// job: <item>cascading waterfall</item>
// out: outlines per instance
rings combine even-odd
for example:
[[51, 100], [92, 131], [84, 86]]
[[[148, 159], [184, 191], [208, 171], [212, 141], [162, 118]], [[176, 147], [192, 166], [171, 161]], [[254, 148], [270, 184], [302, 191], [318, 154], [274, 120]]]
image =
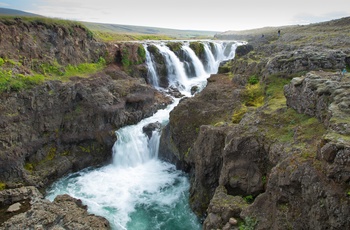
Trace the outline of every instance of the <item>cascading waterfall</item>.
[[168, 73], [168, 77], [170, 86], [177, 88], [178, 88], [182, 91], [188, 91], [188, 85], [189, 85], [183, 63], [181, 63], [179, 59], [175, 54], [175, 53], [170, 50], [166, 45], [162, 44], [156, 44], [155, 46], [157, 47], [160, 52], [164, 57], [166, 61]]
[[[150, 139], [141, 129], [147, 124], [158, 122], [165, 127], [169, 119], [169, 113], [178, 103], [180, 99], [174, 99], [174, 103], [170, 105], [164, 110], [160, 110], [151, 117], [145, 119], [135, 125], [127, 126], [117, 131], [118, 139], [113, 148], [113, 163], [97, 169], [86, 169], [63, 178], [55, 183], [47, 192], [47, 198], [53, 200], [57, 195], [66, 193], [83, 201], [88, 207], [88, 212], [103, 216], [108, 219], [113, 229], [122, 230], [126, 229], [130, 230], [163, 229], [169, 230], [188, 229], [201, 229], [200, 223], [189, 207], [188, 200], [189, 182], [187, 177], [183, 172], [176, 170], [174, 165], [161, 161], [157, 158], [160, 138], [160, 131], [154, 130]], [[165, 43], [154, 43], [166, 60], [169, 76], [170, 86], [178, 86], [183, 94], [190, 95], [189, 91], [192, 85], [204, 85], [211, 72], [217, 70], [220, 61], [230, 58], [224, 55], [225, 50], [228, 46], [234, 49], [235, 45], [222, 42], [220, 46], [214, 45], [216, 54], [211, 56], [204, 65], [185, 42], [182, 49], [193, 61], [196, 71], [196, 77], [190, 78], [186, 76], [183, 64], [173, 51], [167, 48]], [[150, 53], [146, 50], [147, 63], [154, 86], [158, 86], [158, 79], [157, 72]], [[209, 50], [208, 42], [204, 42], [206, 55], [213, 51]], [[204, 70], [210, 68], [210, 73]], [[144, 44], [146, 49], [148, 44]]]
[[144, 46], [146, 53], [146, 65], [148, 66], [148, 70], [150, 77], [151, 81], [150, 83], [155, 87], [159, 87], [159, 84], [156, 71], [155, 69], [154, 62], [147, 48], [147, 45]]

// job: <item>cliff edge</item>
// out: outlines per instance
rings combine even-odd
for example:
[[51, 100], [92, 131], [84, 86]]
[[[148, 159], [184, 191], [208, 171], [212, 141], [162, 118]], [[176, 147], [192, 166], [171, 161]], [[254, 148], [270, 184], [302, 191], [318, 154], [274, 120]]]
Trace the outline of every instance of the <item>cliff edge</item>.
[[[341, 71], [350, 68], [350, 59], [349, 40], [344, 37], [350, 35], [349, 17], [325, 23], [315, 24], [291, 30], [283, 29], [280, 36], [275, 32], [263, 37], [248, 33], [241, 36], [248, 40], [248, 44], [237, 48], [235, 59], [221, 66], [220, 73], [209, 78], [207, 87], [194, 97], [183, 101], [170, 113], [170, 122], [163, 132], [160, 149], [161, 158], [174, 162], [179, 167], [189, 172], [191, 180], [190, 199], [191, 207], [203, 221], [203, 229], [293, 229], [350, 229], [349, 207], [350, 201], [350, 179], [349, 104], [348, 100], [350, 75]], [[331, 39], [326, 32], [331, 30], [336, 39]]]

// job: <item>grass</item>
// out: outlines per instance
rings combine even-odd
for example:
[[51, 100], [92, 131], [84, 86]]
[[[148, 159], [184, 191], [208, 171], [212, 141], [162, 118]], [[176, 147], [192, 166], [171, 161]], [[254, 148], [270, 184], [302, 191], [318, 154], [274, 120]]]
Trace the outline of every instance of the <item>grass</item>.
[[64, 67], [60, 65], [56, 62], [51, 64], [49, 63], [44, 63], [40, 65], [38, 69], [41, 73], [33, 73], [32, 75], [14, 74], [11, 69], [16, 66], [21, 68], [21, 63], [15, 62], [16, 61], [0, 58], [0, 93], [2, 92], [19, 91], [23, 89], [27, 89], [31, 87], [42, 83], [46, 80], [54, 80], [67, 81], [73, 76], [78, 76], [83, 77], [87, 75], [91, 74], [103, 69], [106, 65], [106, 61], [101, 57], [96, 63], [83, 63], [75, 66], [71, 65]]
[[175, 39], [166, 35], [156, 35], [138, 34], [118, 33], [109, 32], [97, 31], [93, 31], [94, 37], [99, 40], [105, 42], [124, 41], [130, 41], [149, 40], [168, 40]]
[[243, 94], [244, 102], [246, 106], [260, 107], [261, 106], [264, 104], [264, 99], [265, 97], [263, 85], [259, 83], [255, 83], [257, 84], [249, 84], [247, 85]]
[[1, 182], [0, 183], [0, 191], [4, 190], [6, 188], [6, 184]]

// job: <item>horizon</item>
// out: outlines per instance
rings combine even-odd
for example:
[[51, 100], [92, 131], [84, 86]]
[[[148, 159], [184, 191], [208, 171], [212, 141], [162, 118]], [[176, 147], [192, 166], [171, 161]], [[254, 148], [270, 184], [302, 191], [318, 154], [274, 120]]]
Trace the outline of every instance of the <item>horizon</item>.
[[[153, 27], [178, 30], [190, 30], [220, 32], [231, 31], [238, 31], [256, 29], [266, 27], [274, 27], [294, 25], [304, 25], [332, 20], [350, 16], [350, 1], [337, 0], [320, 4], [320, 1], [312, 0], [306, 2], [298, 0], [291, 3], [283, 3], [273, 0], [268, 0], [264, 2], [253, 0], [246, 2], [219, 0], [212, 4], [204, 4], [196, 0], [188, 2], [183, 0], [177, 1], [176, 4], [163, 4], [158, 0], [153, 0], [145, 3], [139, 0], [135, 0], [131, 3], [127, 3], [109, 2], [109, 0], [101, 0], [97, 3], [93, 0], [77, 0], [73, 1], [65, 0], [34, 0], [30, 1], [20, 0], [0, 0], [0, 7], [41, 15], [47, 17], [86, 22], [148, 27]], [[171, 12], [168, 8], [172, 8]], [[288, 9], [287, 13], [284, 9]], [[255, 8], [251, 7], [253, 4]]]

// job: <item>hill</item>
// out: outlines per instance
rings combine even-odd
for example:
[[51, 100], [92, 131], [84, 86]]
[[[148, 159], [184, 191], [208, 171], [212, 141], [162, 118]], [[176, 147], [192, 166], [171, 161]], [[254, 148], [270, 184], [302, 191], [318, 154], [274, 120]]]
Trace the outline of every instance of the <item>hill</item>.
[[[94, 32], [98, 34], [125, 34], [131, 37], [137, 35], [148, 35], [149, 39], [153, 37], [150, 35], [163, 36], [167, 36], [171, 38], [183, 39], [200, 38], [206, 38], [211, 37], [220, 32], [216, 31], [210, 31], [188, 30], [181, 30], [166, 28], [151, 27], [139, 26], [112, 24], [95, 23], [89, 22], [80, 22], [88, 28]], [[147, 40], [147, 36], [143, 36], [146, 38]]]
[[[212, 38], [216, 34], [220, 32], [216, 31], [210, 31], [188, 30], [181, 30], [166, 28], [151, 27], [141, 26], [125, 25], [117, 24], [110, 24], [87, 22], [79, 22], [84, 25], [95, 34], [98, 39], [105, 41], [119, 41], [142, 40], [160, 40], [179, 39], [208, 38]], [[4, 8], [0, 8], [0, 16], [11, 16], [34, 17], [43, 17], [43, 16], [22, 11], [18, 10]]]
[[27, 16], [42, 17], [42, 16], [35, 14], [22, 11], [18, 10], [11, 9], [5, 8], [0, 8], [0, 16]]

